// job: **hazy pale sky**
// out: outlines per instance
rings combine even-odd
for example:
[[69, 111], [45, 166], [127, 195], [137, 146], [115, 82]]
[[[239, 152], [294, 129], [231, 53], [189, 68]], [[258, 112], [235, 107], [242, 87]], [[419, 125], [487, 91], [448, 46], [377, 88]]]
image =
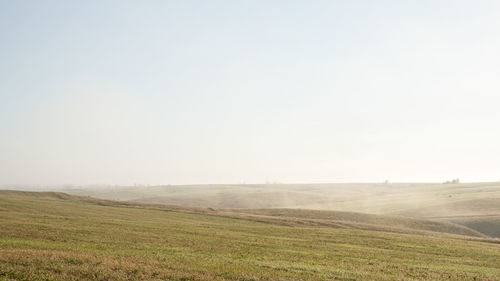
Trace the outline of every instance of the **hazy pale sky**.
[[151, 184], [299, 182], [399, 181], [443, 181], [457, 176], [466, 181], [497, 181], [500, 176], [500, 1], [284, 1], [0, 1], [0, 184]]

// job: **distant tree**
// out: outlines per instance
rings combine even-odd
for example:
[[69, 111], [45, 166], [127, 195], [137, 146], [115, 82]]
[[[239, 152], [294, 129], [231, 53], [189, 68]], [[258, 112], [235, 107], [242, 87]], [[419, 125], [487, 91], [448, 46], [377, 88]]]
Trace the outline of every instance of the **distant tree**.
[[457, 179], [453, 179], [450, 181], [446, 181], [442, 184], [459, 184], [460, 182], [459, 178], [455, 178]]

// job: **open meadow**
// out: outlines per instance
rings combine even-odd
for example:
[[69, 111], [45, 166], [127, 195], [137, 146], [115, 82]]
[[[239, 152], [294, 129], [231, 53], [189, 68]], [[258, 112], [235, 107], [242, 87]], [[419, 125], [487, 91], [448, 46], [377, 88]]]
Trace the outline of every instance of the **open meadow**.
[[[50, 192], [0, 191], [0, 280], [186, 280], [500, 280], [500, 245], [498, 240], [489, 238], [464, 227], [448, 225], [444, 230], [428, 221], [406, 223], [396, 220], [399, 225], [394, 231], [375, 228], [385, 219], [362, 214], [337, 212], [315, 213], [287, 210], [248, 210], [244, 212], [233, 210], [222, 210], [110, 201]], [[418, 228], [418, 233], [408, 234]], [[400, 233], [405, 228], [409, 233]]]
[[500, 0], [468, 1], [444, 0], [420, 1], [285, 1], [44, 1], [0, 1], [0, 281], [135, 281], [150, 280], [315, 281], [332, 280], [355, 281], [500, 281], [500, 80]]
[[389, 215], [401, 215], [407, 217], [436, 220], [461, 224], [493, 237], [500, 237], [500, 183], [495, 181], [490, 183], [471, 183], [451, 184], [429, 183], [386, 183], [313, 184], [219, 185], [162, 186], [108, 187], [65, 188], [60, 191], [72, 194], [114, 200], [120, 200], [199, 207], [216, 208], [249, 208], [253, 209], [270, 208], [284, 208], [345, 211]]

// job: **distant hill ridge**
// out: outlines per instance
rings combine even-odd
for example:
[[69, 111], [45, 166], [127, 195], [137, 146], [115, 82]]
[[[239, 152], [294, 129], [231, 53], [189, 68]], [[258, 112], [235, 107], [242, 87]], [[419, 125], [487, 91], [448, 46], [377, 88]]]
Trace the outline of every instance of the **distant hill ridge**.
[[0, 197], [22, 200], [47, 200], [66, 201], [74, 203], [116, 207], [154, 209], [159, 210], [205, 214], [237, 218], [241, 219], [295, 226], [317, 226], [391, 232], [411, 234], [458, 237], [465, 236], [472, 238], [488, 239], [488, 236], [467, 227], [447, 222], [443, 222], [397, 216], [367, 214], [352, 212], [293, 209], [220, 209], [189, 207], [169, 205], [96, 199], [90, 197], [71, 195], [60, 192], [38, 192], [12, 191], [0, 191]]

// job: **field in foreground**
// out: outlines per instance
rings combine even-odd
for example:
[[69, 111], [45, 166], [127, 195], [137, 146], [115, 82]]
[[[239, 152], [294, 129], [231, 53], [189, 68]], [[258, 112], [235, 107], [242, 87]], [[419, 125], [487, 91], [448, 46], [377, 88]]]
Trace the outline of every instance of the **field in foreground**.
[[253, 219], [207, 212], [200, 209], [162, 209], [152, 205], [135, 205], [66, 195], [59, 193], [38, 193], [7, 191], [0, 191], [0, 280], [69, 280], [82, 279], [105, 280], [354, 280], [500, 280], [500, 244], [453, 238], [334, 228], [320, 225], [286, 225], [278, 221]]

